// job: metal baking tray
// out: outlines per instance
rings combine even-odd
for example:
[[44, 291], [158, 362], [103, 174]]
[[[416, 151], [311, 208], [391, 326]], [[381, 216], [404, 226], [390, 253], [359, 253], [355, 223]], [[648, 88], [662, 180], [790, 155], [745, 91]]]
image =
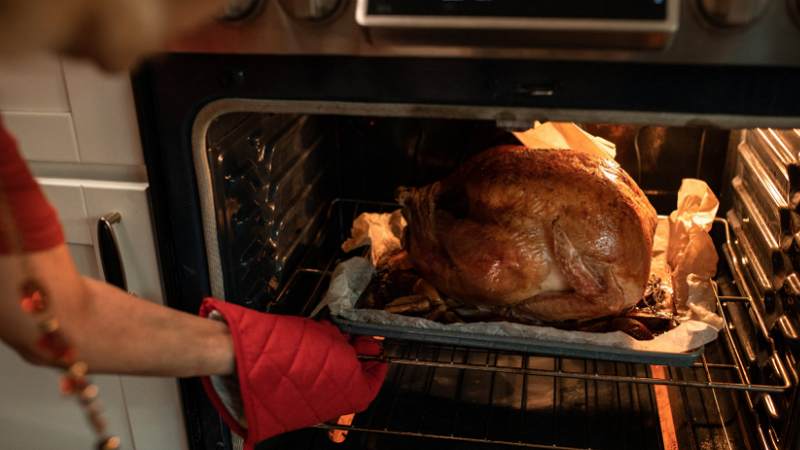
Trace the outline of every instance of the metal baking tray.
[[704, 350], [704, 346], [681, 353], [656, 352], [636, 350], [589, 344], [582, 344], [526, 338], [506, 337], [450, 332], [446, 330], [433, 330], [350, 321], [338, 316], [331, 316], [331, 320], [342, 332], [355, 334], [379, 336], [457, 346], [530, 353], [535, 354], [560, 356], [569, 358], [594, 359], [623, 362], [687, 367], [693, 365]]

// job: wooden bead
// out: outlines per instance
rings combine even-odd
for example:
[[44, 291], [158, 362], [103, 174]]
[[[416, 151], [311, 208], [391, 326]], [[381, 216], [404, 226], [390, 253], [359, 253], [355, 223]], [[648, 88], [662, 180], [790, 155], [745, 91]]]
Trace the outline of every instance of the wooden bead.
[[98, 450], [117, 450], [120, 446], [120, 439], [117, 437], [113, 437], [103, 441], [98, 444]]
[[86, 374], [88, 370], [88, 366], [84, 363], [79, 361], [71, 365], [68, 370], [68, 374], [72, 377], [76, 379], [82, 377]]
[[81, 400], [87, 402], [93, 400], [97, 397], [99, 392], [99, 388], [95, 385], [87, 385], [81, 392], [80, 396]]
[[58, 320], [54, 317], [50, 317], [42, 321], [38, 324], [39, 328], [42, 333], [50, 333], [54, 332], [59, 328], [59, 324]]

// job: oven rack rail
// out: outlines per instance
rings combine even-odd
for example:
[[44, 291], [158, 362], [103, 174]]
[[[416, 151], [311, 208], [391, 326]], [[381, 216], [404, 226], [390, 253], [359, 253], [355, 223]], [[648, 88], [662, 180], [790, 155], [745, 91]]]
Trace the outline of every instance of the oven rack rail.
[[[567, 379], [553, 377], [539, 377], [494, 371], [483, 373], [484, 387], [491, 386], [488, 394], [468, 414], [462, 406], [470, 402], [470, 392], [478, 386], [467, 380], [467, 370], [450, 370], [434, 366], [425, 367], [420, 386], [421, 396], [414, 400], [415, 414], [406, 427], [398, 426], [393, 419], [410, 413], [399, 404], [408, 393], [403, 383], [422, 374], [418, 371], [413, 372], [411, 365], [398, 365], [394, 376], [388, 375], [384, 386], [387, 396], [374, 402], [380, 404], [348, 420], [336, 420], [314, 426], [321, 429], [445, 440], [467, 444], [476, 443], [510, 447], [565, 450], [575, 450], [599, 448], [641, 448], [648, 449], [663, 448], [658, 418], [659, 412], [659, 394], [649, 386], [637, 386], [622, 382], [607, 382], [591, 379], [575, 380], [566, 388]], [[470, 351], [488, 362], [505, 356], [511, 359], [535, 360], [530, 364], [553, 364], [558, 368], [564, 363], [587, 367], [601, 365], [616, 372], [645, 374], [646, 365], [617, 362], [585, 360], [562, 361], [548, 357], [523, 356], [510, 352], [500, 354], [482, 349], [472, 349], [441, 346], [428, 346], [423, 343], [411, 343], [397, 339], [387, 339], [386, 345], [388, 353], [400, 353], [408, 355], [433, 354], [435, 359], [448, 358], [470, 359]], [[438, 416], [432, 386], [445, 372], [458, 379], [454, 397], [448, 397], [455, 405], [453, 414]], [[549, 405], [543, 408], [553, 420], [551, 424], [538, 428], [533, 439], [528, 428], [535, 425], [528, 409], [541, 383], [551, 386]], [[715, 393], [712, 401], [705, 413], [705, 419], [724, 430], [718, 436], [728, 442], [727, 448], [733, 449], [725, 427], [726, 419], [721, 411]], [[508, 406], [497, 392], [503, 381], [508, 382], [515, 378], [520, 391], [516, 397], [515, 410], [511, 413], [501, 411]], [[639, 432], [645, 445], [641, 447], [625, 437], [625, 433], [637, 434], [626, 426], [625, 410], [634, 411], [632, 415], [642, 422]], [[615, 444], [605, 442], [602, 446], [594, 433], [601, 422], [623, 436]], [[468, 433], [459, 421], [470, 414], [484, 415]], [[574, 439], [565, 439], [563, 427], [578, 427], [581, 437]], [[493, 426], [504, 421], [511, 425], [503, 437], [498, 436]], [[582, 418], [569, 420], [569, 424], [560, 422], [557, 416], [566, 414], [569, 410]], [[597, 398], [601, 391], [609, 394], [604, 398], [611, 406], [606, 409], [599, 407]], [[435, 420], [444, 424], [437, 431], [431, 430], [429, 420]], [[374, 410], [389, 410], [379, 420], [374, 419]], [[598, 417], [600, 408], [611, 416], [605, 419]], [[569, 400], [563, 398], [568, 389], [576, 395]], [[681, 390], [680, 396], [686, 397], [685, 387], [671, 387]], [[674, 377], [692, 376], [675, 371]], [[690, 409], [685, 409], [687, 417], [692, 417]], [[581, 405], [565, 406], [576, 401]], [[690, 420], [690, 428], [697, 426]], [[574, 442], [585, 440], [584, 444]]]
[[[704, 353], [690, 369], [696, 373], [689, 380], [673, 376], [673, 368], [669, 367], [665, 377], [653, 376], [651, 368], [643, 364], [629, 364], [633, 366], [646, 366], [647, 375], [643, 376], [627, 376], [594, 372], [579, 372], [556, 369], [535, 369], [522, 367], [500, 367], [495, 365], [432, 361], [415, 358], [382, 357], [360, 356], [366, 360], [379, 360], [394, 364], [437, 367], [564, 378], [710, 389], [733, 390], [766, 393], [786, 393], [793, 385], [779, 352], [768, 332], [751, 290], [745, 284], [744, 268], [732, 241], [730, 227], [725, 219], [716, 218], [715, 225], [724, 227], [726, 239], [723, 250], [740, 291], [744, 291], [744, 296], [722, 296], [717, 294], [717, 310], [724, 323], [718, 340], [723, 340], [728, 354], [726, 360], [710, 362]], [[326, 260], [320, 261], [320, 249], [327, 238], [339, 239], [337, 246], [343, 241], [341, 237], [331, 236], [332, 221], [338, 221], [339, 229], [344, 229], [343, 213], [352, 211], [351, 223], [363, 212], [381, 213], [400, 207], [395, 203], [367, 201], [353, 199], [334, 199], [329, 207], [325, 224], [275, 300], [268, 309], [280, 303], [285, 297], [290, 296], [297, 285], [308, 283], [307, 275], [317, 279], [311, 294], [306, 296], [301, 315], [307, 316], [321, 299], [324, 294], [336, 263], [346, 257], [341, 248]], [[756, 318], [755, 328], [760, 338], [770, 346], [768, 365], [775, 376], [772, 384], [760, 383], [751, 380], [738, 339], [733, 335], [727, 307], [729, 303], [747, 304], [753, 311]], [[502, 355], [504, 351], [490, 350]], [[363, 256], [370, 250], [366, 247]], [[555, 360], [564, 360], [556, 356]]]
[[593, 450], [590, 448], [585, 449], [574, 447], [567, 447], [556, 445], [535, 444], [518, 441], [502, 441], [485, 438], [472, 438], [455, 435], [441, 435], [419, 432], [414, 432], [384, 429], [376, 429], [364, 427], [347, 426], [324, 423], [315, 426], [315, 428], [340, 431], [341, 432], [359, 432], [376, 433], [400, 436], [406, 436], [420, 438], [443, 439], [467, 443], [476, 443], [492, 445], [498, 445], [525, 448], [556, 450]]

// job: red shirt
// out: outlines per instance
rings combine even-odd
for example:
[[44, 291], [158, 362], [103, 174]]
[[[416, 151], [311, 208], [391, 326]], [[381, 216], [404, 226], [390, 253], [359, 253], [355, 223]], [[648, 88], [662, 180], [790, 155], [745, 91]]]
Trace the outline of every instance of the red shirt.
[[[5, 129], [0, 120], [0, 186], [9, 202], [12, 215], [18, 229], [19, 236], [22, 241], [22, 248], [27, 252], [35, 252], [51, 249], [65, 242], [65, 238], [55, 210], [45, 197], [19, 153], [16, 140]], [[9, 245], [7, 231], [5, 227], [5, 220], [0, 219], [0, 254], [9, 254], [13, 248]], [[4, 210], [0, 206], [0, 214]]]

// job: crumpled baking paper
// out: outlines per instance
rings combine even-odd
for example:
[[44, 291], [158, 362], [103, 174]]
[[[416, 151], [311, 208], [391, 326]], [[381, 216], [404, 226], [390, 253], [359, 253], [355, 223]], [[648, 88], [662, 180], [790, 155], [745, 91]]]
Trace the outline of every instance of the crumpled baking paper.
[[366, 258], [355, 257], [337, 265], [333, 272], [328, 290], [323, 300], [311, 314], [310, 317], [314, 317], [325, 306], [329, 306], [332, 315], [344, 315], [345, 311], [354, 309], [355, 304], [369, 284], [376, 271], [376, 266]]
[[716, 311], [716, 300], [710, 279], [716, 272], [719, 258], [711, 238], [707, 232], [711, 230], [719, 205], [718, 200], [706, 183], [693, 179], [684, 179], [678, 195], [678, 209], [669, 216], [669, 242], [665, 255], [667, 263], [672, 269], [673, 287], [676, 297], [683, 300], [677, 304], [679, 313], [683, 318], [702, 321], [710, 324], [719, 330], [723, 325], [722, 318], [708, 311]]
[[351, 230], [351, 237], [341, 246], [345, 252], [349, 252], [356, 248], [366, 245], [371, 245], [371, 260], [376, 266], [380, 266], [387, 259], [402, 249], [400, 238], [402, 231], [406, 226], [406, 222], [399, 209], [392, 214], [363, 213], [355, 221]]
[[513, 132], [514, 136], [528, 149], [567, 149], [584, 152], [599, 157], [614, 159], [616, 155], [616, 145], [602, 138], [591, 135], [572, 123], [549, 122], [542, 124], [536, 122], [535, 127], [523, 132]]
[[[353, 321], [494, 336], [517, 337], [583, 344], [602, 345], [636, 350], [678, 353], [689, 351], [716, 339], [722, 326], [722, 319], [716, 315], [716, 300], [711, 279], [716, 269], [716, 250], [706, 230], [710, 228], [718, 203], [702, 181], [688, 180], [683, 185], [679, 194], [679, 208], [667, 219], [659, 220], [653, 252], [653, 268], [665, 266], [672, 267], [673, 285], [677, 285], [680, 277], [684, 291], [676, 290], [673, 297], [678, 311], [679, 326], [649, 341], [639, 341], [620, 331], [605, 333], [561, 330], [549, 327], [503, 322], [456, 324], [443, 324], [420, 318], [397, 315], [382, 310], [358, 309], [354, 307], [376, 270], [373, 263], [363, 258], [353, 258], [338, 265], [334, 271], [329, 291], [312, 315], [316, 315], [324, 306], [329, 306], [332, 314]], [[392, 217], [395, 213], [357, 220], [353, 228], [353, 235], [361, 238], [347, 240], [347, 250], [371, 243], [385, 249], [396, 249], [403, 227], [391, 227]], [[371, 257], [372, 261], [385, 261], [391, 255], [375, 252], [374, 247]], [[676, 266], [669, 264], [668, 254], [673, 256]]]

